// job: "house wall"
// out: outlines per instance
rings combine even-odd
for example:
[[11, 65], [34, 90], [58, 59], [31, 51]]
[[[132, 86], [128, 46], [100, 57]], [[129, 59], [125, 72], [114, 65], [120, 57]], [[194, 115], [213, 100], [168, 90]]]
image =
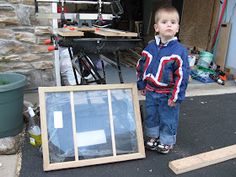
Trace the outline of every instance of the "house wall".
[[228, 0], [227, 9], [226, 18], [226, 22], [229, 22], [231, 16], [231, 25], [232, 23], [230, 37], [228, 50], [226, 62], [226, 67], [233, 68], [235, 73], [233, 74], [236, 74], [236, 41], [236, 7], [234, 8], [236, 1], [234, 0]]
[[[34, 88], [40, 86], [54, 85], [55, 80], [54, 77], [54, 54], [47, 51], [47, 47], [42, 42], [50, 37], [51, 29], [51, 22], [47, 20], [42, 20], [36, 19], [34, 9], [34, 0], [1, 0], [0, 3], [0, 72], [15, 72], [23, 74], [27, 76], [28, 82], [27, 87]], [[50, 10], [51, 8], [47, 6], [43, 6], [39, 10], [45, 12]]]

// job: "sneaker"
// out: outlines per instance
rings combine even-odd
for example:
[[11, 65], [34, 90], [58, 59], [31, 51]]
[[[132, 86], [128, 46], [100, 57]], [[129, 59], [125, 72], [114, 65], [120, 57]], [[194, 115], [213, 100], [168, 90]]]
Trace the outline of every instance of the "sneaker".
[[148, 138], [146, 142], [145, 140], [145, 147], [150, 150], [157, 150], [157, 148], [159, 144], [159, 139], [157, 138]]
[[159, 144], [157, 148], [157, 151], [160, 153], [164, 154], [168, 154], [171, 149], [173, 149], [173, 145], [169, 145]]

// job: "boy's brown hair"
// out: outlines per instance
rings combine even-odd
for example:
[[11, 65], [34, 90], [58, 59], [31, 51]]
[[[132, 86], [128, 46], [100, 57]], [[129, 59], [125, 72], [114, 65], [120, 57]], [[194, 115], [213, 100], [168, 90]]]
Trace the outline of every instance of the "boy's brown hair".
[[156, 10], [155, 15], [155, 20], [154, 18], [156, 24], [158, 21], [159, 21], [161, 12], [176, 13], [177, 15], [177, 19], [179, 23], [179, 14], [176, 8], [172, 6], [162, 6]]

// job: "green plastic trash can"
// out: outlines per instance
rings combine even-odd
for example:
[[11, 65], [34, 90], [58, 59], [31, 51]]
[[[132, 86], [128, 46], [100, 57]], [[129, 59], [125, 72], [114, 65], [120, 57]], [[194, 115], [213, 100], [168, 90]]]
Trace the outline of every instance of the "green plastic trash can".
[[24, 124], [23, 119], [23, 107], [24, 87], [26, 84], [26, 77], [23, 75], [15, 73], [0, 73], [0, 138], [12, 136], [14, 136], [21, 132], [23, 128]]

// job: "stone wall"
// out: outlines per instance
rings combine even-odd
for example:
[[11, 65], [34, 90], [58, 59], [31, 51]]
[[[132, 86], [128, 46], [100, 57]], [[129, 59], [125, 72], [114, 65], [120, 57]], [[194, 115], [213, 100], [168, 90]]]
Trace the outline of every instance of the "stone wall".
[[[36, 19], [35, 15], [34, 0], [0, 0], [0, 72], [15, 72], [26, 75], [28, 80], [27, 88], [36, 88], [39, 86], [48, 86], [55, 85], [54, 68], [54, 52], [47, 52], [47, 47], [43, 43], [44, 40], [49, 38], [52, 30], [52, 26], [50, 21], [43, 19]], [[51, 7], [47, 6], [43, 6], [40, 10], [43, 11], [49, 11]]]

